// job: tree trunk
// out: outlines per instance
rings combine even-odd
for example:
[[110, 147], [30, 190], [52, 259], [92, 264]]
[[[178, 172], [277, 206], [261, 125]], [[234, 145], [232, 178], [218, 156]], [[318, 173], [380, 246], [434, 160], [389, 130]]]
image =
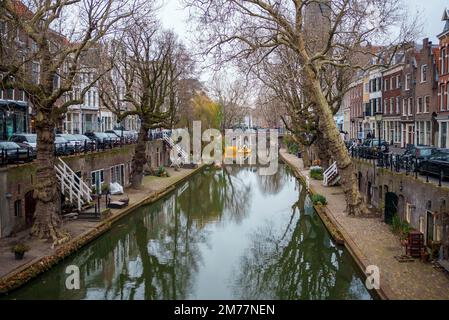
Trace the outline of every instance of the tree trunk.
[[303, 161], [303, 165], [305, 169], [309, 168], [311, 165], [311, 163], [309, 155], [309, 148], [302, 144], [299, 144], [299, 145], [301, 149], [301, 154]]
[[132, 162], [131, 179], [132, 188], [138, 189], [142, 186], [143, 174], [143, 169], [145, 164], [147, 160], [146, 155], [146, 150], [148, 139], [148, 130], [146, 126], [142, 123], [138, 136], [137, 144], [135, 148], [135, 151]]
[[55, 241], [61, 238], [63, 235], [60, 230], [61, 222], [60, 214], [61, 212], [60, 193], [58, 190], [58, 183], [54, 167], [55, 165], [54, 143], [55, 135], [54, 131], [55, 125], [50, 119], [50, 115], [44, 116], [40, 116], [44, 119], [36, 121], [37, 141], [36, 179], [34, 195], [36, 201], [35, 221], [31, 231], [32, 235], [42, 239], [52, 239]]
[[341, 179], [341, 184], [345, 195], [347, 206], [347, 211], [349, 215], [354, 215], [358, 216], [367, 214], [368, 210], [361, 197], [358, 187], [357, 179], [353, 172], [352, 161], [335, 123], [331, 109], [323, 93], [320, 82], [309, 65], [305, 65], [306, 76], [310, 86], [310, 91], [316, 105], [317, 111], [320, 117], [320, 129], [323, 134], [323, 144], [326, 146], [324, 150], [328, 150], [336, 161]]

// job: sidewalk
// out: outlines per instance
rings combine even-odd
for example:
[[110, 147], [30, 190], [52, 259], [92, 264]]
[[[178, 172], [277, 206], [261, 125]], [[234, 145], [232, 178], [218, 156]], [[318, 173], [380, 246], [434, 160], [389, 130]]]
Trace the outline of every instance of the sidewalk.
[[[345, 239], [345, 245], [363, 270], [369, 265], [377, 265], [380, 270], [380, 282], [381, 290], [388, 299], [449, 299], [449, 276], [442, 272], [437, 270], [430, 264], [425, 264], [418, 260], [407, 263], [400, 263], [393, 256], [404, 255], [404, 249], [400, 244], [399, 240], [391, 231], [389, 227], [378, 218], [360, 218], [350, 217], [345, 213], [346, 207], [345, 199], [341, 187], [324, 187], [320, 181], [310, 179], [310, 186], [312, 191], [323, 195], [327, 198], [328, 204], [326, 212]], [[302, 160], [293, 155], [288, 154], [285, 150], [281, 150], [281, 157], [305, 179], [309, 174], [309, 170], [304, 170]]]
[[[81, 247], [107, 231], [111, 226], [115, 222], [122, 217], [140, 206], [156, 201], [174, 189], [176, 184], [189, 177], [202, 168], [202, 167], [195, 169], [180, 169], [180, 171], [176, 171], [172, 169], [166, 169], [169, 173], [170, 177], [162, 178], [151, 176], [144, 177], [143, 186], [140, 190], [127, 189], [125, 191], [129, 198], [129, 203], [128, 207], [121, 209], [113, 209], [110, 216], [102, 221], [91, 222], [84, 220], [76, 220], [68, 221], [63, 223], [63, 228], [69, 231], [71, 236], [71, 240], [56, 248], [51, 248], [52, 242], [40, 240], [34, 238], [30, 239], [29, 234], [29, 230], [22, 231], [14, 237], [0, 239], [0, 293], [18, 286], [23, 282], [23, 278], [27, 281], [41, 272], [46, 268], [50, 267], [61, 259], [77, 250]], [[15, 260], [13, 255], [10, 251], [11, 245], [19, 241], [23, 241], [30, 246], [30, 251], [27, 252], [23, 260]]]

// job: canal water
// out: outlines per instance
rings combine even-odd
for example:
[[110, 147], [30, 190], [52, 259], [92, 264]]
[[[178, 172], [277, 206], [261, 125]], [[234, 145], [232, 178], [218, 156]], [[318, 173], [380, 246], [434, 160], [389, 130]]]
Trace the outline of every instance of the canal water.
[[[20, 289], [10, 294], [7, 299], [359, 299], [372, 299], [352, 259], [347, 251], [335, 245], [313, 208], [305, 190], [284, 165], [280, 165], [278, 173], [272, 176], [259, 176], [255, 167], [229, 167], [217, 171], [207, 169], [195, 175], [167, 197], [151, 205], [140, 208], [114, 226], [111, 231], [91, 243], [69, 258]], [[66, 289], [66, 268], [72, 264], [80, 268], [80, 290], [70, 290]]]

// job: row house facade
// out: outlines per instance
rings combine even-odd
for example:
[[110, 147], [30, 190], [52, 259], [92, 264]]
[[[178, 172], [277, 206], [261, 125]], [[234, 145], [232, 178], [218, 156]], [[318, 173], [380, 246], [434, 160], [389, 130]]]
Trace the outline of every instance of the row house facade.
[[397, 146], [401, 144], [402, 139], [401, 114], [401, 86], [402, 74], [404, 66], [400, 57], [393, 65], [393, 66], [383, 72], [383, 91], [382, 89], [383, 97], [383, 113], [384, 117], [382, 129], [383, 139], [389, 143], [389, 144]]
[[[7, 140], [14, 132], [28, 132], [31, 125], [31, 111], [26, 93], [22, 90], [8, 88], [8, 89], [0, 87], [0, 140]], [[16, 32], [14, 41], [16, 46], [22, 50], [30, 50], [32, 40], [27, 37], [25, 33], [18, 31]], [[0, 16], [0, 36], [4, 39], [10, 36], [11, 29], [9, 27], [6, 21], [1, 20]], [[39, 68], [38, 64], [32, 63], [32, 68], [30, 76], [38, 77]]]
[[[449, 127], [449, 123], [441, 129], [440, 123], [449, 121], [449, 116], [442, 116], [437, 104], [441, 100], [438, 91], [439, 72], [438, 63], [441, 50], [428, 39], [424, 39], [421, 45], [414, 45], [403, 52], [396, 53], [389, 68], [380, 67], [370, 71], [355, 80], [352, 86], [362, 86], [362, 99], [350, 99], [351, 131], [350, 138], [363, 140], [369, 137], [378, 137], [378, 126], [374, 117], [376, 113], [382, 113], [383, 117], [381, 125], [380, 137], [392, 146], [404, 148], [409, 144], [445, 147], [440, 141], [447, 141], [447, 131]], [[360, 107], [363, 111], [363, 115], [360, 115]], [[353, 94], [349, 89], [348, 96]], [[446, 98], [443, 102], [448, 103]], [[449, 84], [449, 73], [447, 80]]]
[[[105, 131], [121, 127], [126, 130], [138, 130], [139, 122], [136, 116], [127, 117], [121, 124], [117, 123], [115, 115], [101, 104], [97, 85], [93, 85], [85, 94], [81, 105], [70, 106], [62, 121], [57, 126], [57, 131], [61, 133], [78, 133], [83, 134], [89, 131]], [[33, 109], [25, 92], [21, 90], [0, 87], [0, 140], [7, 140], [15, 133], [35, 133]], [[73, 97], [80, 98], [83, 88], [95, 78], [98, 73], [94, 62], [99, 53], [92, 49], [86, 56], [83, 70], [77, 75], [72, 92], [61, 99], [55, 105], [61, 104], [65, 100]], [[7, 39], [4, 43], [14, 46], [16, 52], [32, 52], [37, 44], [21, 30], [10, 26], [0, 16], [0, 37]], [[40, 82], [40, 66], [38, 61], [30, 61], [28, 68], [30, 79], [36, 83]], [[68, 43], [67, 39], [54, 31], [53, 40], [53, 45], [58, 46], [59, 43]], [[18, 8], [21, 14], [31, 14], [28, 8], [18, 1]], [[59, 79], [54, 79], [55, 87], [60, 86]], [[11, 44], [11, 33], [15, 41]]]
[[438, 147], [443, 148], [449, 148], [449, 133], [448, 135], [449, 128], [449, 12], [445, 10], [442, 20], [446, 22], [442, 33], [438, 35], [439, 41], [440, 56], [439, 57], [439, 72], [440, 70], [438, 81], [438, 108], [436, 120], [438, 123], [439, 128], [438, 137]]
[[415, 122], [415, 138], [414, 145], [438, 146], [438, 123], [436, 119], [438, 110], [438, 67], [439, 49], [437, 45], [433, 45], [426, 37], [423, 41], [422, 46], [419, 51], [417, 57], [416, 87], [415, 91], [416, 99]]

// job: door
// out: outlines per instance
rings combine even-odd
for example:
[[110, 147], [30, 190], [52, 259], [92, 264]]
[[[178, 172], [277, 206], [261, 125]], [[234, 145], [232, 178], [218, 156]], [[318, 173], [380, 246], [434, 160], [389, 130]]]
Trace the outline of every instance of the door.
[[427, 236], [426, 238], [427, 242], [425, 242], [429, 245], [433, 241], [434, 237], [434, 218], [432, 212], [428, 211], [427, 212], [427, 227], [426, 232]]
[[36, 200], [35, 200], [33, 195], [34, 191], [33, 190], [28, 192], [25, 195], [25, 219], [26, 225], [27, 227], [31, 227], [34, 221], [34, 216], [36, 205]]
[[395, 193], [389, 192], [387, 192], [385, 196], [385, 223], [390, 224], [392, 224], [392, 220], [394, 215], [398, 213], [398, 197]]

